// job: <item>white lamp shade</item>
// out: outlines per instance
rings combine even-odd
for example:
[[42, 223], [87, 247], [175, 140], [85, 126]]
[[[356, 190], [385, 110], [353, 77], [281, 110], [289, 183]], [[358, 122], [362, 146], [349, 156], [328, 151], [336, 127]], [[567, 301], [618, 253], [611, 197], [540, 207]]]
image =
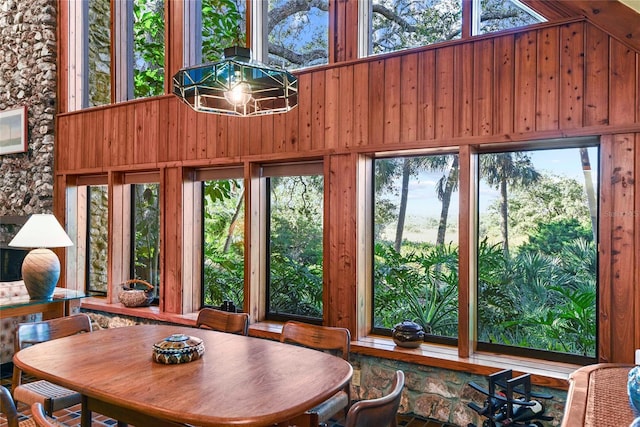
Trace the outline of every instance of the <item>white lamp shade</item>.
[[10, 242], [8, 246], [28, 248], [43, 248], [64, 247], [73, 246], [72, 242], [54, 215], [50, 214], [33, 214]]

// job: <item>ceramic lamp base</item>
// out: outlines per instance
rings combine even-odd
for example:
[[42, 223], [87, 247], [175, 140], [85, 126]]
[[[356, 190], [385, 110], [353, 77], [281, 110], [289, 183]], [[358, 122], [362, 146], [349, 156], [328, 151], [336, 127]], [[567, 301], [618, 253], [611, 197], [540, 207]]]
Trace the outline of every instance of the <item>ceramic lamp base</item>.
[[30, 251], [24, 259], [22, 266], [22, 274], [25, 285], [31, 300], [51, 300], [52, 296], [60, 275], [60, 263], [56, 254], [51, 250], [44, 248], [38, 248]]

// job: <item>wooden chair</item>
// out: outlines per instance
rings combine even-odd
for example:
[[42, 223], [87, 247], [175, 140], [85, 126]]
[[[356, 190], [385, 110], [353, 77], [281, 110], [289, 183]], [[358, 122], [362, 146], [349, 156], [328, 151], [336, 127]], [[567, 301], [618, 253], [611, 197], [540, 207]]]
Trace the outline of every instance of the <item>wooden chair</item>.
[[[22, 383], [22, 371], [14, 366], [12, 382], [13, 397], [16, 402], [22, 402], [28, 405], [38, 402], [43, 406], [46, 413], [51, 416], [54, 411], [81, 403], [81, 395], [76, 392], [54, 384], [44, 380]], [[15, 336], [15, 352], [19, 351], [27, 346], [50, 340], [85, 332], [92, 332], [91, 319], [85, 314], [77, 314], [71, 316], [56, 318], [40, 322], [22, 323], [18, 325]]]
[[[20, 419], [15, 404], [9, 391], [6, 387], [0, 385], [0, 411], [5, 415], [7, 427], [38, 427], [40, 426], [33, 417]], [[64, 425], [56, 421], [52, 420], [45, 427], [64, 427]]]
[[[280, 337], [280, 342], [287, 343], [292, 343], [319, 350], [331, 352], [349, 362], [350, 342], [350, 332], [347, 328], [330, 327], [314, 325], [293, 321], [288, 321], [283, 326]], [[345, 388], [321, 404], [307, 411], [301, 416], [292, 421], [292, 425], [317, 426], [324, 423], [341, 410], [346, 414], [350, 404], [350, 382]]]
[[370, 426], [389, 427], [397, 427], [397, 413], [400, 403], [401, 396], [404, 383], [404, 372], [397, 370], [391, 392], [387, 395], [383, 397], [375, 399], [364, 400], [354, 403], [349, 410], [346, 418], [345, 427], [366, 427]]
[[65, 427], [65, 425], [50, 417], [45, 414], [43, 406], [38, 402], [34, 402], [31, 406], [32, 419], [36, 427]]
[[196, 322], [196, 327], [210, 329], [222, 332], [228, 332], [248, 336], [249, 316], [247, 313], [237, 313], [227, 312], [211, 308], [202, 308], [199, 313]]

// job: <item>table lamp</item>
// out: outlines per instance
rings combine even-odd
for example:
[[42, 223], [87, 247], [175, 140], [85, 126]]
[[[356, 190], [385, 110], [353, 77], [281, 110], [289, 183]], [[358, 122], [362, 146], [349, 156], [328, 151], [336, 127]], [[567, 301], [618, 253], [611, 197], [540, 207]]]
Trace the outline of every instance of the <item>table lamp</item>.
[[60, 275], [60, 263], [56, 254], [48, 248], [73, 246], [72, 242], [53, 214], [33, 214], [8, 245], [14, 247], [33, 248], [24, 259], [22, 266], [22, 276], [31, 300], [51, 300], [52, 296]]

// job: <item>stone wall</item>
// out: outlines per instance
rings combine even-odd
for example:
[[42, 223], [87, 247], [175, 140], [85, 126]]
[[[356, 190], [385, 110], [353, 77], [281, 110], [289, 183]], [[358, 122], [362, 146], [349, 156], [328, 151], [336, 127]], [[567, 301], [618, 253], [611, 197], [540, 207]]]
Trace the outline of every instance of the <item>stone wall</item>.
[[[0, 155], [0, 216], [27, 216], [33, 213], [51, 213], [53, 209], [54, 118], [56, 111], [56, 21], [57, 17], [56, 0], [0, 0], [0, 112], [26, 106], [28, 121], [28, 151], [23, 153]], [[0, 347], [6, 350], [1, 352], [0, 363], [9, 362], [13, 343], [13, 330], [16, 322], [35, 319], [25, 318], [4, 319], [0, 334]], [[4, 227], [1, 231], [7, 236], [0, 243], [6, 245], [17, 230]]]
[[35, 213], [47, 213], [53, 210], [53, 165], [54, 121], [56, 98], [56, 0], [1, 0], [0, 5], [0, 89], [0, 112], [22, 106], [27, 106], [28, 124], [28, 149], [26, 153], [11, 154], [0, 156], [0, 216], [8, 215], [23, 216]]

